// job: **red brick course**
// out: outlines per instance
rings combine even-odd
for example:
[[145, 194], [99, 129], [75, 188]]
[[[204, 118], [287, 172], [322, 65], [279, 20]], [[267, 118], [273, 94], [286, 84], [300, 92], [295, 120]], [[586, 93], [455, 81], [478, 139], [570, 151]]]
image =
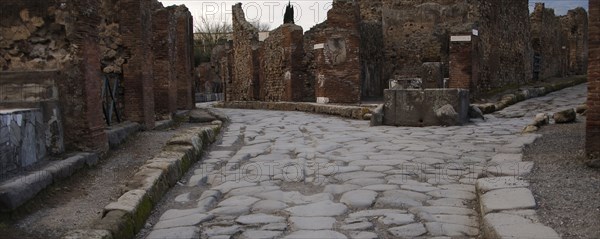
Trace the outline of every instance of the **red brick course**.
[[187, 8], [183, 6], [178, 6], [175, 13], [177, 22], [176, 35], [176, 52], [177, 50], [175, 68], [177, 76], [177, 108], [181, 110], [188, 110], [194, 108], [193, 90], [194, 82], [193, 73], [194, 69], [193, 48], [193, 18]]
[[177, 111], [177, 82], [175, 70], [175, 55], [176, 57], [175, 37], [176, 23], [174, 15], [175, 7], [168, 7], [170, 8], [160, 9], [154, 12], [152, 20], [153, 22], [153, 41], [154, 63], [153, 67], [154, 73], [154, 86], [155, 110], [157, 115], [168, 116]]
[[123, 65], [124, 78], [123, 85], [125, 98], [124, 113], [127, 120], [141, 123], [145, 128], [150, 129], [154, 128], [155, 119], [154, 104], [153, 77], [153, 55], [151, 49], [152, 32], [151, 29], [151, 0], [120, 0], [121, 31], [124, 45], [131, 53], [130, 58], [127, 63]]

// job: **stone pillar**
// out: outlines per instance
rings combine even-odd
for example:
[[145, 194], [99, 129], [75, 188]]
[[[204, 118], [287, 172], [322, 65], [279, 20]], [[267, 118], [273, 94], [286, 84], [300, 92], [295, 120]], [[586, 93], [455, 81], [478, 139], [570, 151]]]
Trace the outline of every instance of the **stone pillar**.
[[152, 17], [153, 25], [153, 43], [154, 63], [153, 67], [154, 77], [154, 104], [156, 113], [165, 116], [169, 116], [177, 111], [177, 80], [175, 76], [175, 55], [176, 57], [175, 37], [176, 23], [174, 15], [175, 7], [169, 7], [160, 9], [154, 12]]
[[588, 79], [588, 100], [587, 104], [589, 108], [587, 112], [586, 148], [589, 155], [596, 158], [600, 157], [600, 0], [589, 0], [589, 56]]
[[99, 13], [101, 4], [99, 0], [71, 0], [66, 3], [72, 22], [68, 22], [67, 38], [71, 44], [78, 46], [74, 59], [64, 70], [66, 74], [66, 81], [58, 83], [64, 118], [65, 144], [68, 150], [92, 150], [102, 152], [108, 151], [108, 140], [104, 131], [106, 126], [104, 120], [102, 109], [101, 91], [102, 87], [99, 40], [97, 28], [101, 20]]
[[181, 110], [188, 110], [194, 107], [193, 87], [194, 83], [193, 73], [194, 69], [193, 49], [193, 20], [191, 14], [186, 7], [182, 5], [183, 6], [177, 6], [176, 11], [176, 47], [177, 51], [176, 58], [177, 86], [177, 108]]
[[124, 91], [124, 108], [125, 119], [127, 120], [141, 123], [145, 128], [150, 129], [154, 128], [155, 120], [154, 101], [153, 78], [153, 55], [151, 49], [152, 33], [151, 8], [151, 0], [120, 0], [121, 32], [124, 45], [131, 55], [127, 63], [123, 65], [123, 71], [124, 79], [123, 83]]
[[460, 36], [451, 36], [450, 41], [450, 54], [449, 58], [450, 62], [449, 77], [449, 88], [471, 89], [473, 74], [473, 69], [472, 65], [473, 61], [473, 44], [471, 35], [462, 35]]
[[227, 87], [229, 86], [227, 100], [238, 101], [257, 100], [259, 97], [259, 71], [257, 55], [259, 46], [258, 30], [248, 22], [246, 20], [241, 3], [232, 6], [233, 14], [233, 60], [235, 63], [233, 67], [231, 83]]

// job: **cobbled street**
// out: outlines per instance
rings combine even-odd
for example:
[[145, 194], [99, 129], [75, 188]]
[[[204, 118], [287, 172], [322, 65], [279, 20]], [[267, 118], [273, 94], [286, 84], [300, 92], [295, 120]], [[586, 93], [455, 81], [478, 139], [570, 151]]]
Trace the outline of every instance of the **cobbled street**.
[[532, 169], [531, 162], [511, 162], [511, 157], [520, 157], [524, 144], [530, 143], [538, 137], [534, 134], [521, 134], [521, 130], [540, 112], [551, 113], [581, 105], [586, 99], [586, 85], [581, 85], [522, 102], [491, 115], [486, 115], [487, 121], [478, 120], [463, 127], [436, 127], [418, 128], [396, 127], [369, 127], [369, 122], [296, 112], [220, 109], [232, 119], [221, 139], [196, 167], [194, 174], [182, 181], [185, 192], [175, 198], [153, 226], [147, 238], [311, 238], [442, 238], [452, 236], [477, 238], [480, 234], [478, 204], [474, 185], [477, 179], [489, 175], [518, 175]]

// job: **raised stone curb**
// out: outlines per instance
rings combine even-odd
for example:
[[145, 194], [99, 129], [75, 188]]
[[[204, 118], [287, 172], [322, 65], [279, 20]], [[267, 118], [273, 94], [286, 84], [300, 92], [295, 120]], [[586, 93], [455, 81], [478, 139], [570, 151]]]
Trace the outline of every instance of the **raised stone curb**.
[[563, 82], [555, 83], [547, 86], [525, 89], [513, 94], [508, 94], [503, 96], [499, 101], [495, 103], [477, 104], [472, 104], [477, 107], [485, 114], [490, 114], [522, 101], [533, 98], [539, 97], [557, 91], [570, 87], [588, 82], [586, 77], [578, 77], [571, 80]]
[[[534, 197], [531, 191], [527, 187], [530, 185], [528, 181], [520, 177], [529, 173], [533, 167], [533, 162], [523, 162], [521, 153], [501, 153], [494, 156], [490, 162], [491, 166], [486, 170], [493, 175], [498, 177], [479, 178], [476, 183], [476, 188], [479, 204], [482, 226], [481, 230], [484, 238], [494, 239], [531, 238], [541, 238], [554, 239], [560, 237], [552, 228], [545, 226], [538, 221], [534, 210], [537, 205]], [[533, 143], [540, 135], [526, 135], [506, 146], [508, 148], [522, 148], [529, 144]]]
[[25, 203], [54, 182], [60, 179], [67, 178], [85, 166], [92, 166], [98, 163], [98, 155], [94, 153], [77, 153], [75, 155], [63, 160], [51, 162], [48, 165], [41, 169], [5, 182], [0, 185], [0, 211], [12, 211]]
[[122, 144], [130, 137], [135, 133], [141, 130], [140, 124], [131, 122], [126, 122], [121, 124], [109, 127], [105, 132], [106, 132], [108, 139], [109, 147], [112, 149], [118, 148], [117, 147]]
[[[160, 201], [162, 197], [188, 170], [200, 158], [205, 146], [215, 142], [223, 123], [219, 121], [215, 121], [208, 125], [193, 127], [182, 133], [176, 135], [168, 141], [162, 152], [147, 162], [135, 173], [132, 179], [125, 183], [124, 192], [118, 200], [107, 205], [104, 209], [103, 217], [95, 224], [94, 229], [73, 231], [62, 237], [72, 239], [89, 237], [77, 237], [77, 235], [89, 235], [81, 234], [98, 230], [109, 231], [113, 238], [133, 238], [138, 231], [142, 229], [154, 206]], [[105, 238], [103, 237], [90, 237], [94, 238]]]
[[252, 109], [287, 111], [298, 111], [312, 113], [333, 115], [348, 118], [362, 120], [370, 120], [371, 111], [376, 107], [353, 106], [311, 103], [307, 102], [269, 102], [247, 101], [232, 101], [230, 102], [220, 102], [214, 107], [225, 108]]

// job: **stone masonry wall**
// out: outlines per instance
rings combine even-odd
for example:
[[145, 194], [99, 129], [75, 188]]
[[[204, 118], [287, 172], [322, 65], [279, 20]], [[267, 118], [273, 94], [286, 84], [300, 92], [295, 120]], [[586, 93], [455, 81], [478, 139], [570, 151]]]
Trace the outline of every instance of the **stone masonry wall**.
[[594, 157], [600, 157], [600, 0], [589, 0], [589, 56], [588, 79], [588, 100], [587, 104], [589, 108], [587, 114], [586, 148], [588, 154]]
[[384, 58], [384, 41], [381, 10], [382, 0], [362, 0], [358, 2], [361, 22], [359, 26], [361, 43], [360, 47], [361, 75], [361, 94], [363, 99], [378, 99], [383, 97], [383, 90], [387, 88], [388, 79], [383, 76]]
[[573, 74], [582, 75], [587, 73], [588, 61], [588, 15], [585, 9], [580, 7], [569, 11], [568, 11], [567, 15], [560, 17], [563, 33], [566, 37], [568, 53], [568, 73]]
[[450, 1], [446, 0], [382, 0], [383, 4], [382, 8], [383, 28], [385, 56], [385, 66], [384, 75], [387, 79], [420, 77], [422, 62], [448, 62], [449, 36], [456, 33], [470, 32], [478, 18], [478, 5], [471, 1], [463, 0]]
[[304, 52], [303, 31], [302, 27], [292, 24], [285, 24], [270, 32], [269, 36], [264, 42], [261, 49], [262, 53], [260, 64], [261, 76], [260, 99], [263, 101], [301, 101], [303, 97], [302, 90], [305, 74], [305, 67], [303, 63]]
[[[384, 45], [384, 70], [383, 75], [384, 79], [422, 77], [422, 67], [424, 62], [449, 62], [449, 39], [451, 35], [463, 35], [475, 29], [479, 39], [476, 47], [480, 52], [479, 76], [472, 93], [474, 95], [500, 87], [522, 84], [529, 81], [532, 77], [532, 63], [533, 53], [530, 44], [530, 26], [527, 0], [484, 0], [480, 1], [454, 0], [382, 0], [382, 14]], [[447, 75], [448, 68], [441, 70]]]
[[478, 81], [475, 85], [475, 91], [470, 92], [472, 96], [481, 93], [495, 89], [513, 85], [520, 85], [529, 82], [532, 78], [532, 66], [533, 52], [530, 42], [530, 28], [528, 4], [528, 0], [485, 0], [479, 1], [480, 5], [479, 10], [481, 16], [478, 25], [480, 58], [479, 75]]
[[157, 117], [161, 116], [167, 118], [173, 113], [177, 111], [177, 81], [175, 69], [176, 55], [175, 39], [176, 21], [174, 14], [175, 7], [157, 9], [152, 15], [153, 33], [152, 49], [155, 57], [153, 66], [154, 84], [154, 97], [161, 100], [155, 100], [154, 104]]
[[318, 102], [327, 103], [359, 103], [361, 99], [361, 85], [360, 76], [361, 72], [360, 51], [359, 12], [353, 1], [335, 1], [331, 10], [329, 10], [327, 19], [325, 25], [312, 29], [310, 35], [311, 43], [313, 47], [315, 74], [316, 78], [315, 93]]
[[554, 15], [554, 10], [546, 8], [544, 3], [536, 3], [534, 11], [531, 15], [531, 40], [534, 53], [534, 79], [538, 79], [543, 80], [552, 77], [557, 77], [566, 75], [567, 67], [567, 43], [558, 17]]
[[227, 95], [227, 100], [231, 100], [235, 101], [240, 100], [254, 100], [258, 99], [259, 90], [258, 73], [259, 67], [256, 67], [256, 63], [258, 62], [257, 55], [259, 47], [258, 34], [258, 30], [248, 22], [246, 21], [244, 12], [243, 12], [241, 2], [233, 6], [233, 59], [234, 63], [231, 82], [228, 86], [230, 91]]

